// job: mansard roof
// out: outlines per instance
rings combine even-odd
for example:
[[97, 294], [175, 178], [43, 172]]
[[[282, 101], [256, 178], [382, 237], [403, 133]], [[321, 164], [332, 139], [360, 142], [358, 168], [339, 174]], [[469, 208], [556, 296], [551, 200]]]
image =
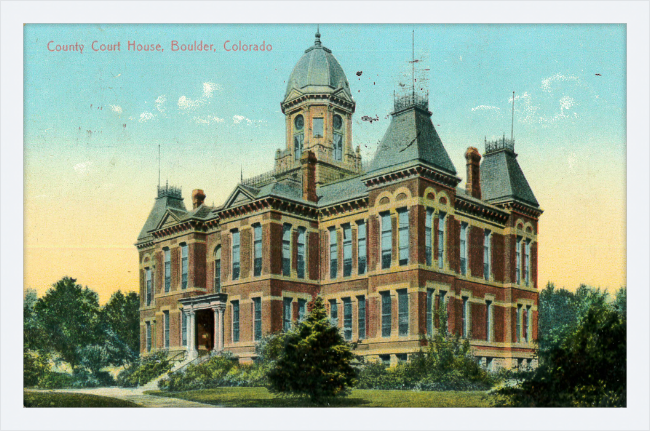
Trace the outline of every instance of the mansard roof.
[[417, 162], [422, 163], [451, 175], [456, 175], [456, 170], [439, 136], [432, 123], [430, 112], [413, 103], [404, 109], [394, 112], [389, 126], [367, 171], [369, 173], [386, 171], [392, 168]]
[[316, 191], [318, 198], [318, 206], [322, 207], [341, 202], [343, 202], [358, 198], [368, 196], [368, 191], [366, 185], [361, 181], [362, 175], [342, 180], [319, 187]]
[[539, 204], [519, 164], [516, 159], [516, 154], [510, 149], [504, 148], [496, 151], [489, 151], [484, 154], [480, 170], [481, 191], [483, 200], [492, 203], [499, 203], [511, 201], [519, 201], [532, 206], [538, 208]]
[[164, 188], [158, 187], [158, 196], [155, 201], [154, 205], [138, 237], [138, 241], [141, 241], [153, 238], [151, 231], [155, 230], [168, 212], [170, 210], [179, 217], [185, 215], [187, 211], [179, 190], [177, 189], [166, 187]]

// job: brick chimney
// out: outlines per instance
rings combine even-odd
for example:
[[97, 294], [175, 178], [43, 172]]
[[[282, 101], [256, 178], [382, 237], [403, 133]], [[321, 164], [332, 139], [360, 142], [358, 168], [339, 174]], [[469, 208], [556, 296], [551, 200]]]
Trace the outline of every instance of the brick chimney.
[[311, 151], [304, 151], [300, 159], [302, 175], [302, 179], [303, 199], [312, 202], [317, 202], [318, 199], [316, 193], [316, 160], [315, 154]]
[[194, 189], [192, 193], [192, 197], [193, 209], [197, 208], [203, 204], [206, 196], [202, 189]]
[[469, 147], [465, 153], [467, 173], [466, 180], [466, 189], [467, 193], [476, 198], [481, 199], [480, 170], [480, 164], [481, 156], [478, 150], [474, 147]]

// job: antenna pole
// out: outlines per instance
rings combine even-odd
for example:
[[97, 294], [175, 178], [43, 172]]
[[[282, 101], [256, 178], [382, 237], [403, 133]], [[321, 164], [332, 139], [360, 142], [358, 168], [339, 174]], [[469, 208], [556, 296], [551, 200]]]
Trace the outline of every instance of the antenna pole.
[[412, 32], [412, 94], [413, 100], [415, 100], [414, 98], [415, 88], [414, 69], [415, 60], [414, 55], [414, 29]]
[[511, 132], [511, 141], [513, 141], [514, 120], [514, 107], [515, 93], [513, 90], [512, 105], [512, 113]]

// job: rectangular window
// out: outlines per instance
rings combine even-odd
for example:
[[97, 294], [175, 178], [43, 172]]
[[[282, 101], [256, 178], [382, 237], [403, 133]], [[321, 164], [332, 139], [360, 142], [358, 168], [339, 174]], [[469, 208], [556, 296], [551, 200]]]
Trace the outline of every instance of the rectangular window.
[[232, 232], [232, 280], [239, 280], [240, 270], [240, 232], [236, 230]]
[[232, 328], [233, 342], [240, 342], [240, 305], [238, 300], [234, 300], [236, 301], [232, 301]]
[[494, 371], [494, 365], [493, 358], [489, 357], [487, 358], [486, 359], [486, 369], [489, 371]]
[[530, 343], [532, 339], [533, 331], [533, 310], [532, 310], [530, 305], [526, 305], [526, 342]]
[[483, 271], [484, 279], [489, 281], [490, 277], [490, 273], [491, 251], [491, 231], [486, 229], [484, 232], [484, 254], [483, 259], [484, 257]]
[[254, 267], [253, 276], [256, 277], [260, 276], [262, 271], [262, 228], [260, 224], [254, 224], [253, 227], [253, 234], [254, 238], [253, 249], [254, 257], [253, 255], [254, 263]]
[[334, 327], [338, 327], [338, 306], [336, 300], [330, 300], [330, 322]]
[[366, 301], [364, 296], [359, 296], [358, 299], [358, 339], [366, 339]]
[[151, 351], [152, 343], [151, 324], [150, 322], [146, 322], [146, 351], [149, 352]]
[[351, 228], [350, 224], [344, 224], [343, 227], [343, 276], [348, 278], [351, 274], [352, 270], [352, 247]]
[[292, 298], [283, 298], [283, 331], [287, 332], [291, 330], [291, 312]]
[[182, 244], [181, 247], [181, 288], [186, 289], [188, 285], [188, 248], [187, 244]]
[[305, 134], [302, 133], [294, 135], [294, 146], [295, 160], [300, 160], [302, 153], [303, 149], [304, 135]]
[[350, 298], [343, 298], [344, 314], [344, 339], [348, 341], [352, 339], [352, 303]]
[[397, 291], [398, 297], [398, 320], [399, 318], [398, 332], [399, 336], [404, 336], [408, 335], [409, 325], [409, 313], [408, 294], [406, 289], [402, 289]]
[[402, 209], [398, 211], [398, 218], [399, 226], [398, 230], [399, 238], [399, 266], [407, 265], [409, 261], [409, 214], [408, 209]]
[[398, 362], [399, 363], [403, 363], [407, 362], [408, 358], [408, 354], [404, 353], [400, 353], [402, 354], [396, 354], [396, 358]]
[[171, 254], [169, 249], [163, 249], [164, 257], [164, 287], [165, 293], [169, 292], [171, 287]]
[[390, 355], [379, 355], [379, 358], [383, 365], [386, 366], [390, 366]]
[[323, 118], [314, 118], [313, 121], [313, 137], [316, 138], [322, 138], [323, 136]]
[[187, 315], [186, 313], [181, 311], [181, 321], [182, 319], [181, 326], [181, 342], [182, 346], [187, 346]]
[[426, 212], [425, 225], [425, 257], [427, 266], [431, 266], [432, 264], [433, 240], [432, 231], [433, 221], [432, 223], [433, 215], [433, 210], [428, 208]]
[[335, 279], [337, 275], [337, 257], [338, 253], [337, 240], [337, 234], [335, 229], [331, 228], [329, 231], [330, 247], [330, 278]]
[[298, 320], [301, 321], [305, 319], [306, 315], [306, 309], [307, 301], [303, 299], [299, 299], [298, 302]]
[[390, 215], [388, 212], [381, 214], [381, 247], [382, 265], [382, 269], [390, 268], [391, 264], [392, 254], [392, 228]]
[[282, 247], [282, 276], [291, 276], [291, 225], [289, 224], [283, 224]]
[[257, 297], [258, 298], [253, 298], [254, 310], [254, 340], [256, 341], [261, 340], [262, 336], [262, 315], [261, 298]]
[[467, 233], [468, 227], [467, 223], [461, 223], [460, 232], [460, 271], [461, 275], [466, 275], [467, 271]]
[[220, 282], [221, 276], [221, 260], [219, 259], [214, 261], [214, 278], [215, 292], [217, 293], [221, 292]]
[[517, 307], [516, 316], [516, 329], [515, 342], [521, 342], [522, 340], [521, 336], [522, 334], [522, 305], [518, 303]]
[[469, 308], [468, 310], [469, 304], [468, 297], [462, 297], [462, 335], [464, 338], [468, 338], [469, 330]]
[[306, 231], [305, 227], [298, 227], [297, 250], [297, 277], [301, 279], [305, 278], [305, 268], [306, 262], [305, 253]]
[[486, 341], [492, 341], [493, 323], [493, 319], [492, 315], [493, 313], [492, 305], [492, 301], [486, 301]]
[[338, 161], [342, 161], [343, 151], [343, 135], [342, 135], [338, 133], [334, 133], [333, 137], [334, 155], [334, 160]]
[[169, 315], [169, 311], [165, 310], [164, 312], [163, 310], [164, 324], [164, 348], [169, 348], [170, 342], [169, 344], [170, 339], [169, 336], [170, 326]]
[[427, 335], [433, 335], [433, 296], [434, 292], [433, 289], [427, 289], [426, 295], [426, 329]]
[[446, 214], [440, 211], [439, 215], [438, 238], [438, 266], [440, 269], [444, 268], [444, 261], [445, 239], [445, 232]]
[[366, 225], [363, 220], [358, 222], [358, 245], [357, 243], [358, 251], [358, 275], [362, 275], [366, 273], [367, 259], [366, 236]]
[[525, 244], [525, 249], [524, 260], [525, 258], [524, 267], [524, 274], [525, 285], [529, 287], [530, 277], [530, 240], [527, 240]]
[[146, 268], [145, 270], [146, 276], [146, 304], [147, 306], [151, 305], [152, 291], [152, 273], [150, 268]]
[[381, 297], [382, 305], [381, 303], [382, 323], [382, 337], [391, 337], [391, 298], [389, 292], [382, 292]]
[[520, 284], [521, 282], [521, 246], [522, 238], [517, 236], [516, 243], [516, 284]]

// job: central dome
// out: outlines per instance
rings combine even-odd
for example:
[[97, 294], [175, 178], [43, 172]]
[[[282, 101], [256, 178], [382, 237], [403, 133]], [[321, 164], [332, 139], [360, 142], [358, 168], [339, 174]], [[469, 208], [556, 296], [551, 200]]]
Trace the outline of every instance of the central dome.
[[320, 33], [317, 31], [314, 45], [306, 50], [304, 54], [294, 68], [289, 78], [285, 95], [285, 102], [293, 88], [303, 93], [333, 93], [342, 88], [351, 99], [351, 94], [349, 84], [342, 68], [330, 50], [322, 45], [320, 39]]

